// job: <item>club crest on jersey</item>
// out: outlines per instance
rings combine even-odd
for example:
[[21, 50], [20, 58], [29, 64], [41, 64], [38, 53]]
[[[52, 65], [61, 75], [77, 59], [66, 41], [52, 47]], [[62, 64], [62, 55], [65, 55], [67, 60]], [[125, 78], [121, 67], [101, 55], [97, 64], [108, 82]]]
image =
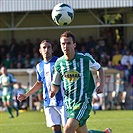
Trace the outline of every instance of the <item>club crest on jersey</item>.
[[73, 71], [69, 71], [64, 74], [64, 76], [67, 80], [71, 82], [75, 82], [77, 80], [81, 77], [79, 72], [75, 70], [71, 70]]

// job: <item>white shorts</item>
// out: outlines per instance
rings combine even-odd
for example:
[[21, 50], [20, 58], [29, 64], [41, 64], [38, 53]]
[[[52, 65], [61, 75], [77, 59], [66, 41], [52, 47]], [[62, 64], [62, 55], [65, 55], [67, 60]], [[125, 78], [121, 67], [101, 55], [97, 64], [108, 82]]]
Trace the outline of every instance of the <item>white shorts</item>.
[[67, 119], [67, 113], [65, 107], [66, 106], [60, 106], [62, 107], [57, 106], [59, 107], [55, 106], [57, 107], [50, 107], [44, 108], [45, 115], [46, 117], [46, 121], [47, 127], [52, 127], [54, 125], [62, 125], [64, 127], [66, 125]]

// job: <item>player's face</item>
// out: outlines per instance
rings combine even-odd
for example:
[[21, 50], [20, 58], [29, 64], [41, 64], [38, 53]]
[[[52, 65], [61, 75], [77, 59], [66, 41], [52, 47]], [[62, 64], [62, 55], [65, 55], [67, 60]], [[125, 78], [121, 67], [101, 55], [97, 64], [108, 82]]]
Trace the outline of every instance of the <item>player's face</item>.
[[1, 73], [6, 75], [7, 71], [5, 67], [2, 67], [1, 69]]
[[73, 43], [73, 41], [71, 37], [61, 37], [60, 39], [60, 43], [62, 51], [63, 51], [64, 55], [70, 56], [76, 53], [75, 52], [76, 43]]
[[51, 43], [47, 42], [40, 44], [40, 48], [39, 51], [41, 54], [44, 60], [48, 61], [52, 58], [52, 54], [53, 52]]

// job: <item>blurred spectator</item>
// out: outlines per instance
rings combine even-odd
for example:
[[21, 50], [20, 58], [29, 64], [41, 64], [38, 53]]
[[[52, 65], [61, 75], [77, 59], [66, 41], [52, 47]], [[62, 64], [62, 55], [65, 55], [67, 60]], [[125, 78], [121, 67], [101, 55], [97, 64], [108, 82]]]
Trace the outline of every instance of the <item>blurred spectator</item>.
[[133, 41], [132, 39], [129, 43], [129, 48], [131, 51], [132, 53], [133, 51]]
[[33, 46], [32, 51], [33, 55], [35, 52], [38, 52], [38, 50], [37, 46]]
[[125, 55], [122, 56], [121, 63], [122, 65], [126, 65], [127, 61], [129, 61], [131, 65], [133, 62], [133, 56], [131, 54], [130, 50], [127, 50]]
[[100, 58], [99, 53], [95, 50], [97, 49], [91, 48], [90, 49], [90, 55], [91, 53], [92, 57], [95, 57], [95, 60], [100, 62]]
[[[43, 88], [39, 89], [35, 94], [33, 98], [36, 98], [34, 99], [35, 101], [34, 101], [33, 105], [34, 105], [36, 110], [41, 110], [41, 108], [43, 108]], [[36, 99], [36, 100], [35, 99]]]
[[125, 109], [125, 101], [126, 97], [125, 84], [124, 72], [122, 70], [121, 72], [116, 74], [115, 87], [116, 90], [114, 91], [116, 92], [115, 96], [116, 100], [115, 104], [116, 104], [120, 105], [121, 109]]
[[113, 67], [116, 69], [120, 71], [122, 70], [123, 72], [125, 70], [125, 66], [121, 64], [121, 61], [119, 61], [117, 65]]
[[86, 46], [85, 38], [83, 37], [81, 37], [77, 47], [78, 52], [81, 51], [81, 47], [84, 46]]
[[25, 59], [24, 64], [24, 68], [31, 68], [31, 65], [29, 60], [27, 59]]
[[2, 59], [3, 61], [6, 57], [6, 53], [7, 55], [6, 50], [4, 47], [0, 47], [0, 64], [2, 64]]
[[62, 55], [61, 47], [60, 46], [58, 42], [56, 41], [58, 40], [54, 40], [53, 45], [53, 55], [59, 57]]
[[7, 51], [8, 53], [8, 48], [7, 41], [6, 40], [2, 40], [2, 44], [0, 46], [0, 54], [1, 60], [5, 59], [6, 57]]
[[13, 68], [13, 61], [9, 53], [8, 55], [7, 53], [6, 57], [7, 58], [2, 60], [2, 65], [6, 66], [6, 68]]
[[27, 107], [27, 101], [25, 100], [21, 102], [20, 103], [17, 99], [17, 97], [19, 94], [23, 94], [26, 93], [26, 89], [23, 88], [21, 83], [20, 82], [16, 84], [18, 85], [16, 89], [14, 89], [14, 96], [17, 101], [17, 105], [19, 109], [26, 109]]
[[87, 52], [90, 52], [90, 49], [93, 48], [95, 49], [96, 47], [96, 42], [93, 38], [93, 36], [89, 36], [88, 41], [86, 44], [86, 48]]
[[129, 61], [126, 62], [126, 63], [124, 72], [126, 81], [127, 83], [131, 83], [131, 79], [132, 71], [132, 67]]
[[11, 43], [9, 46], [9, 51], [11, 58], [15, 58], [20, 50], [19, 49], [18, 42], [17, 44], [16, 39], [12, 38]]
[[26, 39], [25, 46], [25, 53], [28, 54], [26, 53], [30, 54], [30, 57], [33, 57], [33, 53], [32, 48], [33, 50], [33, 45], [30, 39], [28, 39], [30, 38]]
[[[92, 96], [92, 109], [94, 112], [95, 114], [95, 110], [102, 110], [103, 97], [103, 93], [99, 94], [98, 95], [95, 89]], [[100, 82], [98, 81], [96, 81], [96, 86], [99, 86]]]
[[106, 42], [102, 34], [98, 40], [97, 38], [97, 43], [96, 48], [99, 53], [100, 55], [102, 51], [106, 49]]
[[124, 45], [123, 48], [122, 50], [121, 48], [121, 54], [124, 55], [125, 55], [128, 50], [129, 50], [128, 45]]
[[87, 52], [86, 49], [87, 48], [83, 45], [82, 44], [80, 51], [79, 52], [83, 53], [83, 54]]
[[106, 50], [103, 50], [100, 55], [100, 65], [101, 63], [102, 67], [106, 67], [108, 63], [107, 54], [105, 51]]
[[122, 54], [119, 54], [121, 53], [117, 50], [116, 50], [114, 55], [112, 57], [112, 64], [113, 66], [117, 66], [119, 64], [119, 60], [120, 62], [122, 58]]
[[21, 40], [18, 45], [19, 47], [19, 51], [17, 52], [20, 52], [24, 54], [25, 56], [25, 44], [23, 40]]
[[23, 68], [23, 64], [21, 62], [17, 62], [16, 67], [18, 69], [22, 69]]
[[38, 48], [36, 49], [39, 49], [39, 46], [41, 42], [41, 39], [39, 38], [37, 38], [35, 43], [34, 46]]
[[121, 51], [124, 47], [126, 44], [125, 44], [123, 39], [120, 38], [116, 44], [118, 45], [118, 49], [119, 49], [121, 54], [122, 54]]
[[32, 68], [34, 68], [35, 67], [37, 63], [38, 63], [43, 59], [39, 56], [38, 52], [36, 52], [33, 54], [33, 58], [32, 58], [30, 63]]
[[112, 62], [113, 61], [109, 60], [107, 66], [109, 69], [112, 68], [114, 68], [112, 64]]
[[[14, 62], [14, 67], [19, 68], [23, 68], [24, 64], [24, 59], [21, 53], [18, 53], [18, 54]], [[21, 65], [21, 66], [20, 67], [20, 65]]]
[[30, 54], [27, 53], [25, 56], [24, 61], [24, 68], [31, 68], [31, 63], [30, 65], [31, 59]]

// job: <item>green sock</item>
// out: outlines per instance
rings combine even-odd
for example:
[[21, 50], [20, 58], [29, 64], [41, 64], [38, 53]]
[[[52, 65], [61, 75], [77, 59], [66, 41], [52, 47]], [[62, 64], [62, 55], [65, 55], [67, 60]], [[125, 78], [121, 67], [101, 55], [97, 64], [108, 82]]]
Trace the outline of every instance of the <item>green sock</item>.
[[10, 115], [13, 116], [12, 112], [10, 107], [7, 107], [7, 110]]
[[12, 105], [12, 108], [16, 111], [18, 111], [18, 108], [16, 106]]
[[103, 131], [93, 130], [89, 130], [89, 133], [106, 133]]

